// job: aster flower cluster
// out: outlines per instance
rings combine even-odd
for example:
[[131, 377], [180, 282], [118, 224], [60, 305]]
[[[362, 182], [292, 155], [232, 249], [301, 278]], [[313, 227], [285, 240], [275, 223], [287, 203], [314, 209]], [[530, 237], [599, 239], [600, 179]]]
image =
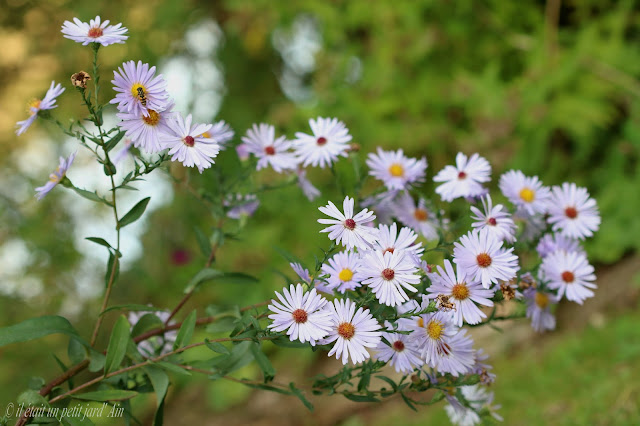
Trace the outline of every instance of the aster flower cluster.
[[[476, 348], [468, 327], [492, 322], [498, 308], [508, 313], [506, 318], [526, 316], [531, 319], [533, 329], [538, 332], [556, 328], [553, 308], [561, 298], [580, 303], [593, 294], [595, 276], [579, 240], [592, 235], [600, 221], [595, 202], [584, 189], [568, 183], [549, 189], [536, 177], [528, 177], [519, 171], [509, 171], [499, 179], [499, 188], [511, 205], [494, 203], [487, 185], [491, 178], [491, 165], [476, 153], [470, 156], [458, 153], [455, 166], [447, 166], [432, 179], [439, 184], [435, 191], [444, 203], [459, 199], [471, 204], [466, 222], [472, 228], [465, 233], [448, 229], [449, 222], [441, 210], [436, 214], [435, 202], [413, 192], [426, 178], [427, 161], [406, 157], [402, 151], [390, 152], [379, 149], [367, 159], [370, 176], [382, 181], [384, 188], [361, 202], [358, 210], [355, 198], [345, 197], [340, 208], [330, 201], [319, 209], [323, 216], [318, 221], [338, 252], [327, 257], [314, 274], [298, 263], [292, 265], [303, 284], [297, 284], [303, 295], [298, 300], [313, 296], [322, 298], [319, 308], [329, 319], [331, 325], [327, 329], [324, 316], [315, 324], [309, 319], [312, 312], [293, 304], [272, 324], [282, 330], [282, 324], [290, 324], [287, 333], [293, 341], [296, 327], [311, 326], [319, 337], [311, 345], [326, 345], [329, 357], [334, 355], [344, 363], [360, 364], [371, 358], [388, 364], [400, 374], [421, 377], [433, 384], [476, 375], [481, 383], [474, 386], [463, 386], [460, 399], [453, 393], [447, 395], [449, 417], [456, 424], [478, 424], [480, 410], [493, 412], [493, 394], [482, 387], [496, 380], [483, 349]], [[519, 240], [541, 258], [535, 267], [522, 268], [519, 253], [525, 249], [515, 245]], [[428, 254], [435, 250], [446, 253], [443, 259]], [[533, 223], [547, 233], [530, 231]]]
[[[286, 175], [286, 183], [296, 183], [310, 202], [323, 194], [306, 176], [310, 168], [331, 169], [335, 178], [340, 180], [335, 164], [345, 158], [354, 163], [355, 192], [317, 208], [318, 231], [332, 241], [313, 269], [292, 258], [290, 265], [298, 278], [286, 284], [267, 305], [267, 311], [254, 316], [257, 305], [195, 320], [195, 312], [179, 324], [173, 318], [200, 283], [226, 274], [210, 268], [224, 239], [236, 235], [222, 230], [227, 218], [247, 222], [260, 206], [257, 192], [239, 193], [234, 186], [218, 188], [214, 198], [204, 189], [191, 191], [203, 201], [216, 204], [211, 212], [219, 224], [211, 238], [198, 234], [198, 242], [208, 258], [205, 268], [192, 279], [185, 297], [174, 310], [145, 315], [130, 314], [126, 328], [138, 332], [147, 321], [156, 326], [135, 337], [138, 351], [130, 340], [124, 344], [132, 361], [141, 356], [145, 367], [200, 344], [187, 345], [195, 326], [210, 323], [221, 317], [233, 317], [234, 328], [228, 338], [217, 339], [234, 345], [231, 350], [218, 342], [201, 342], [221, 356], [211, 365], [215, 372], [192, 367], [214, 378], [225, 378], [236, 358], [250, 353], [264, 371], [264, 383], [240, 381], [250, 386], [301, 397], [296, 386], [272, 387], [273, 368], [260, 348], [260, 339], [284, 346], [306, 346], [339, 360], [344, 367], [338, 375], [315, 379], [313, 393], [340, 393], [354, 400], [366, 401], [400, 392], [409, 406], [413, 404], [403, 391], [437, 389], [448, 402], [446, 410], [453, 424], [477, 424], [487, 412], [498, 419], [489, 386], [496, 378], [482, 348], [476, 347], [471, 327], [526, 316], [537, 333], [556, 328], [555, 307], [562, 299], [581, 304], [595, 294], [595, 274], [582, 245], [600, 226], [598, 207], [585, 188], [569, 183], [547, 188], [537, 176], [527, 176], [520, 170], [507, 171], [498, 180], [499, 194], [490, 195], [492, 165], [477, 153], [455, 155], [455, 165], [447, 165], [430, 179], [436, 185], [432, 195], [421, 189], [428, 180], [428, 159], [380, 148], [366, 156], [367, 175], [361, 175], [358, 150], [346, 125], [336, 118], [309, 119], [310, 130], [289, 138], [267, 123], [253, 124], [235, 147], [243, 169], [234, 180], [246, 180], [245, 171], [272, 169], [272, 176]], [[109, 102], [117, 107], [118, 126], [106, 132], [101, 128], [101, 105], [92, 104], [84, 83], [76, 86], [99, 133], [63, 128], [66, 134], [74, 136], [94, 153], [112, 182], [111, 199], [75, 187], [66, 176], [77, 153], [62, 158], [46, 184], [35, 189], [39, 200], [60, 183], [89, 199], [113, 208], [118, 236], [116, 248], [100, 237], [88, 239], [109, 249], [110, 286], [115, 279], [121, 228], [142, 215], [148, 199], [140, 201], [128, 214], [117, 216], [116, 192], [170, 159], [203, 173], [235, 136], [227, 122], [201, 124], [175, 110], [163, 76], [147, 63], [128, 61], [114, 71], [113, 87], [117, 95]], [[96, 62], [99, 48], [127, 40], [127, 28], [96, 18], [87, 24], [77, 19], [62, 26], [64, 36], [83, 45], [92, 45]], [[22, 135], [39, 116], [48, 118], [65, 89], [54, 81], [43, 99], [30, 104], [30, 118], [19, 122], [17, 133]], [[132, 149], [136, 158], [134, 169], [116, 186], [113, 170]], [[369, 390], [372, 373], [392, 384], [392, 389]], [[380, 183], [371, 193], [361, 194], [365, 178]], [[108, 153], [123, 138], [125, 147], [110, 160]], [[402, 379], [398, 382], [381, 375], [386, 367]], [[157, 377], [147, 371], [150, 386], [158, 384]], [[361, 378], [356, 390], [349, 389], [355, 376]], [[242, 272], [226, 276], [247, 279]], [[86, 140], [96, 142], [96, 147], [88, 147]]]

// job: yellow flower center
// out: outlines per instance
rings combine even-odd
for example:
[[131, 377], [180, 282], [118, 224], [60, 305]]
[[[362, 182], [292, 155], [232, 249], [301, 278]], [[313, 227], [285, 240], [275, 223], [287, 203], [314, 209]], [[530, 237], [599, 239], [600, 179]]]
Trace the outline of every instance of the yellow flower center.
[[146, 97], [148, 93], [148, 92], [146, 87], [140, 83], [135, 83], [131, 88], [131, 94], [140, 101], [143, 97], [146, 101]]
[[209, 132], [205, 132], [199, 137], [206, 138], [211, 138], [212, 136]]
[[537, 292], [536, 291], [535, 297], [535, 301], [536, 305], [542, 309], [546, 308], [549, 302], [549, 298], [545, 293]]
[[531, 203], [535, 198], [535, 191], [527, 187], [526, 187], [521, 190], [519, 194], [521, 199], [527, 203]]
[[148, 125], [152, 126], [156, 126], [160, 120], [160, 116], [156, 111], [148, 109], [149, 116], [142, 116], [143, 121]]
[[464, 300], [468, 298], [469, 296], [469, 290], [465, 283], [458, 283], [452, 287], [452, 294], [455, 299], [460, 300]]
[[423, 328], [424, 326], [424, 321], [422, 317], [419, 317], [417, 321], [417, 323], [418, 327]]
[[28, 103], [27, 108], [27, 112], [31, 115], [37, 114], [35, 113], [38, 111], [33, 111], [33, 108], [37, 109], [36, 110], [40, 108], [41, 102], [41, 100], [37, 99], [35, 99]]
[[60, 171], [60, 166], [58, 166], [55, 172], [50, 174], [49, 181], [52, 182], [57, 183], [60, 181], [61, 177], [60, 175], [59, 177]]
[[404, 169], [401, 165], [397, 163], [393, 163], [389, 168], [388, 170], [390, 174], [394, 177], [400, 177], [404, 176]]
[[444, 331], [444, 329], [443, 324], [439, 321], [435, 320], [431, 320], [428, 324], [426, 328], [427, 329], [427, 333], [431, 339], [436, 340], [440, 340], [441, 337]]
[[338, 276], [340, 280], [344, 282], [351, 281], [351, 280], [353, 277], [353, 271], [347, 268], [341, 270]]

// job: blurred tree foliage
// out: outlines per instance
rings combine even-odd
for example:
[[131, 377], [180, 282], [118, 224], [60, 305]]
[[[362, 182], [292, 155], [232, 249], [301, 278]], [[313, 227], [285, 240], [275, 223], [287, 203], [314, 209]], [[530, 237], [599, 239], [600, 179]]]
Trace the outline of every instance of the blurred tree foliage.
[[[68, 86], [69, 75], [90, 66], [90, 50], [63, 38], [58, 30], [63, 21], [76, 16], [86, 21], [97, 14], [130, 28], [129, 42], [101, 50], [104, 97], [113, 95], [105, 77], [124, 60], [137, 59], [157, 64], [171, 55], [188, 55], [183, 33], [207, 18], [219, 24], [225, 40], [215, 59], [224, 72], [225, 95], [217, 118], [231, 123], [239, 136], [254, 122], [270, 122], [289, 137], [306, 130], [309, 116], [337, 116], [346, 123], [364, 155], [379, 146], [404, 149], [410, 156], [428, 156], [430, 177], [454, 158], [456, 151], [479, 152], [494, 165], [494, 186], [500, 173], [512, 167], [540, 176], [547, 185], [569, 180], [587, 187], [598, 200], [603, 219], [601, 230], [587, 248], [594, 261], [610, 263], [639, 248], [640, 170], [640, 87], [639, 14], [637, 2], [608, 0], [450, 1], [373, 2], [364, 0], [277, 2], [270, 0], [231, 0], [215, 2], [188, 0], [111, 1], [97, 5], [90, 2], [1, 0], [0, 37], [5, 51], [0, 58], [0, 155], [4, 173], [38, 186], [40, 182], [21, 174], [16, 165], [21, 143], [12, 132], [15, 121], [23, 119], [28, 98], [40, 95], [53, 78]], [[219, 260], [221, 269], [248, 271], [263, 278], [263, 285], [250, 288], [227, 286], [203, 289], [198, 299], [220, 303], [251, 303], [263, 300], [284, 282], [272, 269], [286, 270], [286, 263], [270, 246], [282, 246], [309, 262], [313, 254], [301, 249], [327, 243], [315, 225], [317, 206], [327, 201], [308, 202], [295, 187], [261, 194], [262, 205], [239, 240], [227, 245]], [[114, 305], [118, 299], [169, 306], [180, 297], [184, 283], [201, 267], [193, 226], [214, 227], [213, 218], [179, 185], [172, 205], [154, 213], [145, 241], [145, 257], [123, 275], [114, 293]], [[40, 259], [33, 268], [52, 289], [66, 279], [80, 256], [73, 248], [67, 215], [56, 207], [56, 192], [39, 204], [15, 205], [11, 193], [16, 187], [0, 189], [0, 240], [20, 236]], [[274, 39], [291, 33], [301, 21], [310, 22], [321, 37], [321, 47], [314, 56], [313, 66], [296, 74], [304, 96], [297, 98], [283, 90], [283, 76], [288, 66]], [[16, 322], [36, 313], [25, 311], [26, 303], [1, 300], [4, 323]], [[69, 89], [55, 114], [61, 117], [81, 116], [82, 106]], [[35, 354], [9, 352], [7, 364], [30, 366]], [[180, 267], [168, 261], [175, 249], [189, 249], [191, 261]], [[319, 170], [310, 176], [317, 185], [332, 186], [332, 174]], [[3, 380], [26, 380], [22, 367], [0, 372]], [[231, 149], [218, 160], [219, 167], [235, 167], [238, 161]], [[54, 128], [40, 121], [25, 137], [37, 138]], [[191, 178], [213, 187], [213, 170]], [[56, 311], [60, 299], [46, 299], [39, 311]], [[35, 366], [35, 373], [51, 375], [53, 362]], [[274, 182], [275, 175], [263, 171], [260, 182]], [[6, 400], [15, 394], [6, 388], [0, 396]], [[433, 184], [425, 184], [425, 194], [432, 194]]]

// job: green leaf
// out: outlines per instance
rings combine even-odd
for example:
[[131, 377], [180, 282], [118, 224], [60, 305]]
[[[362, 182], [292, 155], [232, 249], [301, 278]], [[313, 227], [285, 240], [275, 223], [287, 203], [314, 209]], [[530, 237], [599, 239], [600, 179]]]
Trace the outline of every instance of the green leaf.
[[212, 333], [229, 332], [235, 328], [237, 319], [230, 317], [226, 317], [207, 325], [206, 330], [208, 333]]
[[124, 131], [120, 131], [120, 132], [116, 134], [113, 138], [106, 142], [104, 146], [105, 151], [109, 152], [112, 148], [113, 149], [124, 136], [126, 132]]
[[64, 426], [91, 426], [96, 425], [87, 417], [74, 417], [70, 416], [68, 417], [63, 417], [62, 416], [61, 421]]
[[104, 204], [108, 206], [112, 206], [112, 203], [108, 201], [104, 198], [99, 196], [96, 192], [91, 192], [84, 189], [78, 188], [72, 185], [71, 184], [71, 189], [73, 189], [76, 193], [85, 198], [95, 202], [99, 202]]
[[261, 345], [257, 343], [251, 344], [251, 350], [258, 365], [263, 373], [264, 382], [266, 383], [272, 380], [276, 373], [275, 369], [268, 358], [261, 349]]
[[133, 327], [131, 333], [132, 337], [135, 337], [149, 330], [165, 327], [162, 320], [153, 313], [143, 315]]
[[402, 392], [400, 393], [403, 400], [407, 405], [412, 410], [417, 412], [418, 411], [413, 402]]
[[137, 304], [124, 304], [122, 305], [115, 305], [108, 308], [103, 311], [100, 315], [103, 315], [108, 312], [116, 310], [124, 310], [140, 312], [152, 312], [163, 311], [163, 309], [147, 305]]
[[189, 315], [184, 321], [179, 331], [173, 346], [174, 350], [180, 347], [188, 345], [192, 337], [195, 328], [196, 322], [196, 310], [193, 310]]
[[309, 402], [301, 391], [295, 387], [295, 385], [292, 381], [289, 385], [289, 386], [293, 395], [297, 396], [309, 411], [313, 412], [314, 408], [312, 404]]
[[70, 416], [68, 417], [63, 417], [62, 416], [61, 421], [64, 426], [91, 426], [96, 425], [87, 417], [74, 417]]
[[91, 392], [80, 394], [76, 394], [72, 395], [72, 398], [76, 399], [94, 401], [99, 401], [103, 402], [110, 401], [117, 401], [126, 400], [134, 397], [139, 394], [134, 391], [124, 390], [111, 389], [107, 390], [103, 390]]
[[178, 374], [184, 376], [192, 376], [191, 372], [181, 367], [176, 365], [169, 362], [161, 361], [163, 362], [158, 362], [154, 364], [170, 372]]
[[122, 228], [134, 222], [140, 218], [143, 214], [150, 200], [150, 197], [147, 197], [138, 202], [132, 209], [119, 220], [117, 225], [118, 229]]
[[163, 402], [167, 392], [169, 385], [169, 378], [165, 371], [160, 368], [151, 365], [151, 366], [144, 367], [144, 371], [149, 378], [156, 394], [157, 407], [160, 407]]
[[124, 315], [121, 315], [115, 323], [109, 342], [107, 350], [104, 370], [106, 375], [118, 369], [124, 359], [130, 337], [130, 325], [127, 319]]
[[90, 361], [89, 366], [88, 368], [90, 372], [97, 372], [103, 369], [105, 364], [106, 358], [103, 354], [96, 351], [91, 351], [90, 356]]
[[360, 395], [348, 393], [344, 393], [344, 396], [348, 399], [357, 402], [379, 402], [380, 400], [372, 396], [364, 395]]
[[39, 391], [46, 383], [45, 379], [41, 377], [31, 377], [31, 378], [28, 383], [28, 388], [34, 390]]
[[288, 251], [282, 248], [275, 246], [271, 247], [276, 251], [286, 260], [290, 263], [298, 263], [304, 266], [303, 262], [298, 258]]
[[82, 362], [87, 356], [87, 351], [85, 347], [76, 339], [72, 337], [69, 341], [68, 348], [68, 356], [72, 363], [76, 364]]
[[115, 250], [107, 241], [102, 238], [96, 237], [87, 237], [85, 239], [95, 243], [103, 246], [109, 249], [110, 250]]
[[276, 339], [271, 340], [271, 342], [277, 346], [289, 348], [294, 348], [299, 349], [303, 348], [307, 348], [311, 345], [308, 343], [303, 343], [297, 340], [292, 341], [287, 337], [279, 337]]
[[391, 386], [394, 391], [397, 391], [397, 384], [391, 379], [385, 376], [374, 376], [377, 378], [382, 380], [386, 382]]
[[228, 283], [235, 284], [239, 285], [252, 284], [259, 282], [257, 278], [247, 274], [239, 272], [225, 272], [222, 276], [218, 278], [221, 281]]
[[198, 227], [194, 227], [194, 231], [196, 236], [196, 239], [201, 251], [205, 257], [209, 257], [211, 253], [212, 249], [211, 242]]
[[154, 415], [153, 426], [163, 426], [164, 424], [164, 399], [158, 407], [155, 414]]
[[78, 335], [76, 331], [65, 317], [51, 315], [28, 319], [22, 322], [11, 326], [0, 328], [0, 347], [15, 343], [25, 342], [43, 337], [52, 334], [66, 334], [79, 340], [84, 346], [89, 347], [88, 343]]
[[210, 365], [215, 368], [223, 375], [228, 374], [241, 368], [249, 364], [254, 360], [254, 356], [250, 348], [255, 343], [248, 341], [245, 341], [233, 346], [230, 355], [222, 355], [215, 358]]
[[198, 286], [207, 281], [209, 281], [219, 277], [223, 275], [223, 272], [210, 268], [204, 268], [197, 273], [190, 281], [185, 288], [184, 293], [188, 293], [194, 291]]
[[23, 404], [26, 406], [41, 406], [43, 405], [47, 407], [50, 405], [44, 396], [40, 395], [38, 391], [30, 389], [20, 394], [17, 398], [17, 404]]
[[229, 349], [225, 346], [218, 342], [212, 342], [207, 339], [205, 342], [206, 346], [213, 351], [217, 353], [224, 354], [230, 354], [230, 353]]

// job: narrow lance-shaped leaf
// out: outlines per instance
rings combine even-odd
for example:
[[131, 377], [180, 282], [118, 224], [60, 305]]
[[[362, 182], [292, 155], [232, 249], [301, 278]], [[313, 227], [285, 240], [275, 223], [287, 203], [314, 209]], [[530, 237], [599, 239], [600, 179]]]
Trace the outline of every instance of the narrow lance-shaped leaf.
[[256, 361], [256, 362], [261, 369], [263, 373], [264, 381], [266, 383], [272, 380], [276, 373], [275, 369], [266, 355], [262, 352], [260, 344], [256, 343], [251, 346], [251, 349]]
[[140, 201], [126, 214], [119, 220], [118, 224], [118, 228], [124, 227], [134, 222], [140, 218], [143, 214], [150, 200], [150, 196]]
[[166, 372], [160, 368], [155, 366], [148, 366], [144, 368], [144, 373], [148, 376], [156, 394], [157, 407], [160, 407], [163, 402], [167, 392], [169, 385], [169, 378]]
[[124, 315], [121, 315], [116, 322], [109, 340], [106, 357], [104, 370], [106, 374], [116, 370], [121, 364], [125, 356], [130, 336], [130, 325], [127, 319]]
[[109, 401], [119, 401], [129, 399], [135, 397], [138, 393], [134, 391], [126, 390], [111, 389], [107, 390], [104, 390], [71, 395], [75, 399], [104, 402]]
[[196, 310], [193, 310], [189, 315], [184, 321], [179, 331], [173, 346], [174, 350], [180, 347], [188, 345], [192, 337], [195, 328], [196, 322]]
[[86, 347], [89, 347], [88, 343], [78, 335], [76, 331], [66, 318], [59, 316], [41, 316], [43, 317], [31, 318], [22, 322], [8, 327], [0, 328], [0, 347], [14, 343], [24, 342], [40, 338], [52, 334], [66, 334], [75, 338]]

